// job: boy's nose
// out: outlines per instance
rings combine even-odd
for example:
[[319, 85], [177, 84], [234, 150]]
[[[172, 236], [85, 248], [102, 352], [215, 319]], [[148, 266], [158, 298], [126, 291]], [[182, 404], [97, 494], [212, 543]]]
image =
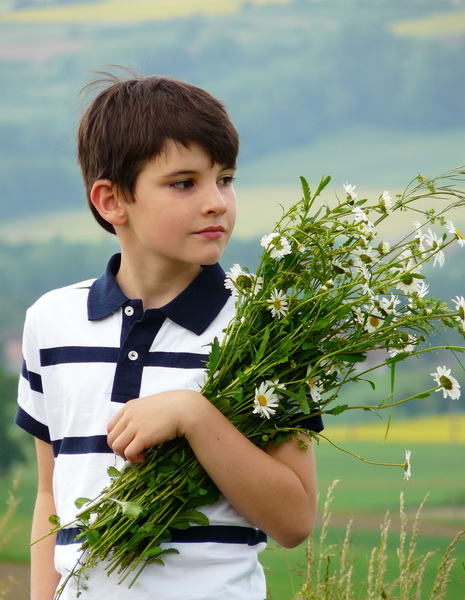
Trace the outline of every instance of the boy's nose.
[[221, 190], [215, 185], [208, 189], [205, 193], [204, 210], [208, 213], [212, 213], [223, 214], [227, 209], [227, 201]]

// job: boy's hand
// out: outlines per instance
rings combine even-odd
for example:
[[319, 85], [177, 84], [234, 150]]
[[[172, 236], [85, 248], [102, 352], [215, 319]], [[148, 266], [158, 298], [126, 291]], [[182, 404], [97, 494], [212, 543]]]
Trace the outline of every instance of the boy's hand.
[[153, 446], [185, 435], [185, 424], [187, 416], [191, 420], [206, 400], [200, 393], [189, 390], [174, 390], [128, 401], [109, 423], [107, 428], [108, 434], [108, 443], [114, 452], [134, 464], [143, 462], [144, 458], [143, 451]]

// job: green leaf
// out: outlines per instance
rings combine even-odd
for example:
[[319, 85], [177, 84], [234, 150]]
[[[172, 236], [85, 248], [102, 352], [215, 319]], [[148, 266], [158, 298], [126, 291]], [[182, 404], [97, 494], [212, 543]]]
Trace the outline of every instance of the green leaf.
[[48, 518], [49, 523], [53, 525], [54, 526], [58, 527], [62, 524], [60, 522], [60, 518], [56, 515], [50, 515]]
[[211, 349], [208, 362], [207, 367], [210, 373], [214, 373], [216, 372], [220, 356], [220, 345], [219, 341], [217, 337], [215, 337], [211, 345]]
[[84, 505], [89, 503], [92, 502], [91, 499], [83, 497], [81, 497], [76, 499], [74, 505], [75, 503], [76, 508], [81, 509]]
[[114, 501], [121, 507], [123, 515], [131, 519], [135, 519], [140, 515], [143, 510], [141, 506], [134, 502], [124, 501], [120, 501], [115, 499]]
[[342, 353], [337, 355], [337, 358], [343, 362], [352, 363], [364, 362], [368, 356], [364, 353]]
[[121, 473], [119, 470], [112, 466], [110, 466], [107, 470], [108, 475], [112, 478], [120, 477]]
[[265, 351], [268, 347], [268, 343], [270, 335], [270, 330], [268, 326], [267, 326], [264, 331], [261, 343], [255, 357], [254, 361], [257, 365], [261, 360], [265, 352]]
[[303, 194], [303, 196], [305, 203], [306, 208], [309, 205], [311, 197], [311, 193], [309, 185], [306, 179], [302, 176], [300, 178]]
[[339, 405], [331, 409], [332, 410], [324, 411], [328, 414], [334, 415], [338, 415], [346, 411], [349, 407], [348, 403], [343, 405]]

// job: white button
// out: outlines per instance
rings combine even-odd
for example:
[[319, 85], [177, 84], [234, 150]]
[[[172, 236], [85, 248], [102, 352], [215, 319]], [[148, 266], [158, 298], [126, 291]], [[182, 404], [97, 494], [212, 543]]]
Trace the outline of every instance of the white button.
[[135, 351], [130, 351], [128, 354], [128, 358], [132, 361], [134, 361], [138, 359], [138, 353]]
[[131, 306], [126, 306], [124, 310], [125, 314], [128, 316], [132, 316], [134, 313], [134, 308]]

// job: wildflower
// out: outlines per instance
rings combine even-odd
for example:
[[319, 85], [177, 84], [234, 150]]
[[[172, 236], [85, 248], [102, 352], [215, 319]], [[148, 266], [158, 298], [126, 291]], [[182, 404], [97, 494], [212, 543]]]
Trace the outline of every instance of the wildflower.
[[401, 273], [398, 280], [395, 282], [395, 286], [401, 291], [408, 295], [418, 294], [421, 289], [421, 279], [415, 276], [414, 272], [406, 271]]
[[241, 294], [250, 294], [254, 295], [262, 288], [263, 279], [253, 274], [245, 272], [238, 264], [234, 264], [229, 271], [226, 272], [226, 276], [224, 284], [226, 289], [231, 291], [233, 296], [237, 297]]
[[457, 312], [459, 313], [456, 318], [457, 320], [461, 325], [464, 330], [465, 330], [465, 300], [463, 296], [456, 296], [456, 299], [451, 301], [455, 303]]
[[418, 221], [414, 221], [413, 224], [415, 228], [415, 234], [414, 236], [417, 242], [418, 247], [421, 253], [425, 251], [424, 243], [424, 239], [425, 237], [421, 229], [421, 225]]
[[334, 259], [331, 264], [332, 267], [335, 273], [339, 275], [344, 274], [346, 274], [348, 271], [339, 260]]
[[353, 216], [354, 214], [355, 223], [366, 222], [370, 221], [369, 220], [369, 219], [365, 212], [359, 206], [355, 206], [352, 210]]
[[270, 254], [271, 258], [275, 258], [279, 260], [293, 251], [291, 247], [288, 240], [277, 232], [273, 232], [269, 234], [262, 237], [260, 242], [261, 246], [271, 253]]
[[358, 196], [355, 192], [356, 186], [347, 183], [343, 184], [344, 189], [349, 199], [353, 200], [357, 200]]
[[381, 209], [383, 213], [388, 213], [392, 205], [392, 198], [389, 192], [385, 190], [382, 194], [379, 199], [379, 204]]
[[427, 234], [425, 234], [424, 238], [428, 244], [431, 248], [434, 255], [434, 259], [433, 266], [435, 266], [438, 262], [441, 268], [445, 264], [445, 256], [441, 249], [441, 241], [433, 231], [429, 227]]
[[410, 462], [411, 456], [411, 451], [406, 449], [405, 453], [404, 472], [404, 478], [405, 480], [409, 480], [411, 476], [411, 460]]
[[372, 255], [373, 248], [369, 246], [365, 248], [354, 249], [353, 254], [353, 265], [356, 267], [360, 267], [364, 265], [370, 266], [375, 264], [378, 260]]
[[312, 377], [310, 374], [312, 369], [311, 365], [307, 369], [307, 379], [306, 381], [309, 387], [311, 397], [314, 402], [318, 404], [321, 399], [321, 388], [318, 382], [320, 378], [316, 377]]
[[277, 317], [278, 318], [283, 317], [287, 314], [288, 306], [287, 298], [283, 292], [279, 290], [273, 290], [270, 298], [267, 302], [269, 306], [268, 307], [271, 312], [273, 317]]
[[361, 264], [359, 267], [359, 271], [362, 277], [364, 282], [362, 285], [362, 292], [367, 295], [371, 298], [375, 298], [375, 293], [370, 286], [371, 282], [371, 274], [365, 264]]
[[390, 242], [383, 241], [378, 245], [377, 249], [378, 253], [382, 256], [384, 256], [388, 254], [390, 252], [391, 246], [389, 243]]
[[465, 240], [462, 234], [455, 228], [453, 223], [451, 220], [447, 220], [446, 223], [445, 227], [447, 231], [451, 234], [456, 236], [459, 245], [463, 247], [465, 244]]
[[399, 345], [396, 346], [389, 349], [388, 352], [391, 358], [393, 358], [397, 355], [403, 353], [412, 353], [415, 349], [418, 342], [417, 337], [411, 334], [406, 334], [405, 339], [401, 339]]
[[391, 295], [390, 299], [383, 297], [379, 302], [381, 310], [387, 314], [391, 314], [395, 316], [397, 315], [396, 307], [400, 304], [400, 300], [397, 295]]
[[365, 329], [369, 332], [373, 332], [377, 330], [384, 322], [384, 317], [380, 311], [376, 308], [374, 304], [366, 307], [367, 311], [367, 315], [365, 323]]
[[279, 404], [279, 397], [272, 388], [275, 387], [271, 381], [264, 381], [255, 390], [254, 407], [253, 414], [259, 414], [260, 417], [269, 419], [270, 416], [274, 415]]
[[460, 396], [460, 386], [457, 380], [450, 374], [452, 371], [444, 366], [442, 367], [438, 367], [436, 372], [431, 374], [436, 383], [440, 387], [435, 391], [441, 391], [442, 389], [444, 399], [448, 396], [452, 399], [458, 399]]

